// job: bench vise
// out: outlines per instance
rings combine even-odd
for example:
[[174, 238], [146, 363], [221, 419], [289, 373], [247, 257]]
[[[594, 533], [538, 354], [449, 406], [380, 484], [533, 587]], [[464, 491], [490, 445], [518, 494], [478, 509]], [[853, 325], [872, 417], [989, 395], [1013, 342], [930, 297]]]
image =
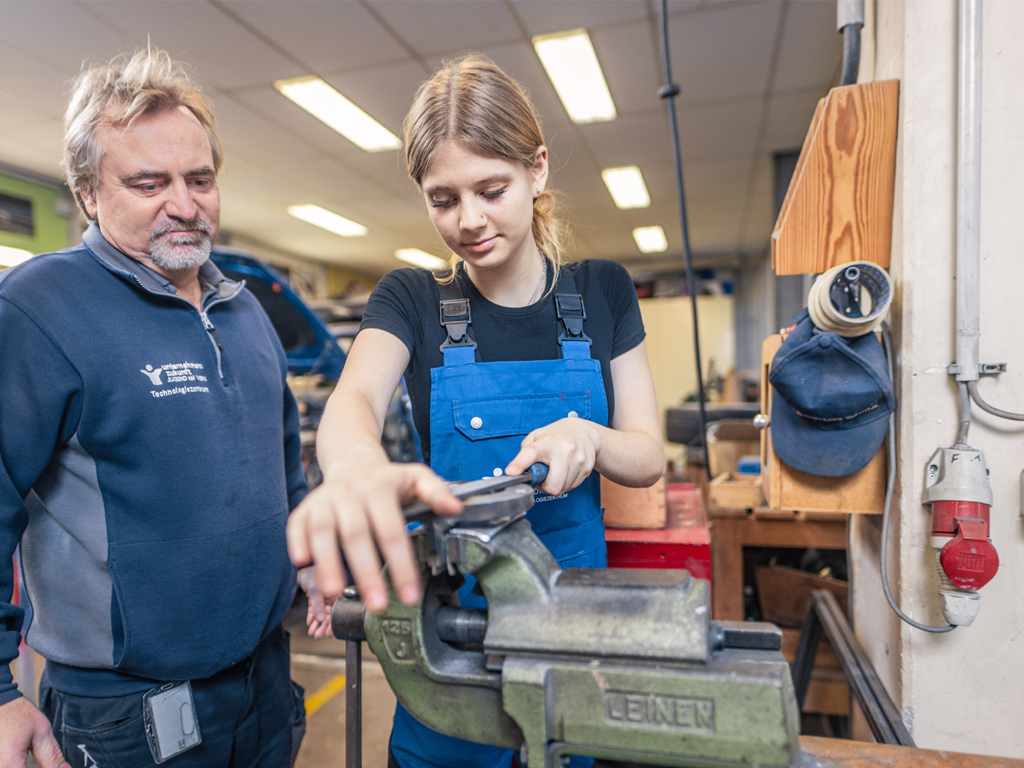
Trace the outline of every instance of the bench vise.
[[[337, 600], [332, 617], [334, 635], [352, 641], [366, 638], [398, 700], [413, 716], [436, 731], [467, 740], [520, 750], [520, 760], [536, 768], [556, 768], [564, 756], [579, 755], [638, 764], [705, 767], [797, 765], [799, 719], [789, 668], [781, 654], [781, 632], [771, 624], [710, 621], [709, 583], [692, 578], [686, 571], [648, 570], [561, 569], [522, 516], [533, 503], [533, 488], [523, 485], [467, 501], [462, 517], [429, 519], [413, 534], [424, 583], [424, 598], [414, 607], [403, 606], [393, 593], [384, 614], [366, 614], [357, 599]], [[487, 602], [487, 611], [459, 607], [457, 590], [467, 574], [475, 576]]]

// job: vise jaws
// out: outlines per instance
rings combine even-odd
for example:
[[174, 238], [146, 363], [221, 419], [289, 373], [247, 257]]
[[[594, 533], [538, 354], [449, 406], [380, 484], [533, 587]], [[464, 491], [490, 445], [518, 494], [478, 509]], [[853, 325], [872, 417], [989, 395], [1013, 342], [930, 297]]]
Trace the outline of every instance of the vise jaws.
[[[520, 761], [534, 768], [555, 768], [566, 755], [580, 755], [635, 764], [706, 767], [798, 765], [799, 718], [789, 668], [781, 653], [781, 632], [771, 624], [710, 621], [709, 583], [692, 578], [687, 571], [647, 570], [561, 569], [523, 517], [533, 503], [534, 489], [523, 485], [466, 500], [462, 517], [428, 519], [413, 535], [425, 587], [421, 603], [404, 607], [393, 593], [383, 614], [366, 614], [357, 599], [338, 599], [332, 615], [333, 634], [344, 640], [367, 640], [399, 702], [416, 718], [434, 730], [466, 740], [520, 750]], [[460, 607], [457, 592], [467, 574], [475, 577], [487, 601], [487, 611]]]

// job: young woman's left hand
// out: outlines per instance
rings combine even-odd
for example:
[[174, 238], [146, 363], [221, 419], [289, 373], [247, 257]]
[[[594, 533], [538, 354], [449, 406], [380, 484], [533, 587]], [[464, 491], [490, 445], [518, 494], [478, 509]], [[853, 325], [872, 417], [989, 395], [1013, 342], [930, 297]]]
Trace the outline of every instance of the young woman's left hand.
[[504, 471], [508, 475], [520, 475], [533, 464], [539, 462], [549, 466], [547, 478], [539, 488], [545, 492], [555, 496], [568, 492], [582, 483], [593, 471], [601, 445], [601, 432], [598, 426], [587, 420], [578, 418], [565, 418], [529, 433], [523, 440], [520, 451]]

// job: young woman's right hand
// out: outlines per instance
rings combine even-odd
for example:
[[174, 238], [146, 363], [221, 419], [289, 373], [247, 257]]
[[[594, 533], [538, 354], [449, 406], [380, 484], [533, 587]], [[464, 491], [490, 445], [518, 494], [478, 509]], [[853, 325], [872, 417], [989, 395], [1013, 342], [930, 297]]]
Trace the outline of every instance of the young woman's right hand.
[[341, 554], [359, 590], [361, 601], [371, 613], [380, 613], [387, 605], [388, 595], [381, 568], [381, 554], [387, 566], [390, 579], [398, 597], [406, 605], [414, 605], [420, 598], [419, 574], [401, 506], [417, 499], [422, 500], [439, 514], [452, 515], [461, 513], [462, 503], [453, 496], [444, 481], [426, 466], [419, 464], [400, 464], [371, 460], [363, 464], [349, 462], [343, 470], [325, 475], [323, 484], [312, 491], [290, 516], [287, 528], [288, 550], [293, 563], [299, 567], [313, 565], [316, 582], [327, 605], [340, 596], [346, 584]]

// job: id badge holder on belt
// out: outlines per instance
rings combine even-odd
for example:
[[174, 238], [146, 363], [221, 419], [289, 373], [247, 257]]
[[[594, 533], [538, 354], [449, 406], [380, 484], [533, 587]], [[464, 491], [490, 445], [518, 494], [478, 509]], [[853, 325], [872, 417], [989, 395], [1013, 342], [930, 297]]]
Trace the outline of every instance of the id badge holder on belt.
[[170, 683], [149, 691], [143, 697], [143, 712], [147, 739], [154, 761], [159, 764], [199, 744], [201, 740], [199, 725], [196, 717], [190, 682]]

